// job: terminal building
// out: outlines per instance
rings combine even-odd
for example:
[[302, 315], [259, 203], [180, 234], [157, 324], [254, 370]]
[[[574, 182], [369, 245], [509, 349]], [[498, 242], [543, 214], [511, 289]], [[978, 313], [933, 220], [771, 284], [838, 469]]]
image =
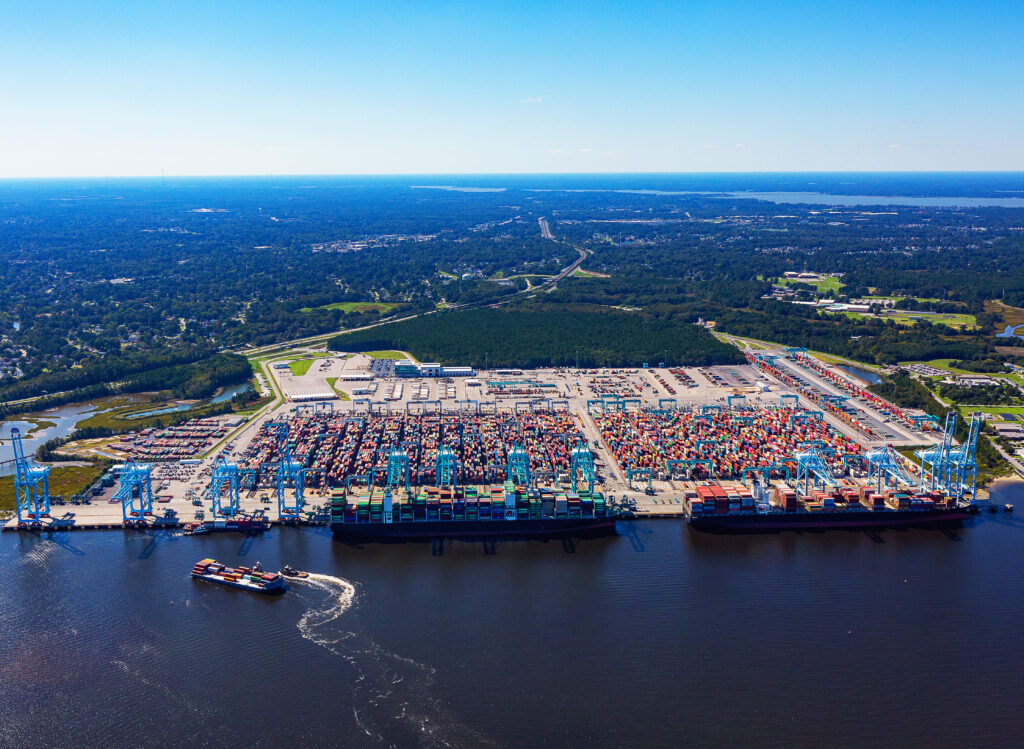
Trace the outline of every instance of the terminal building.
[[438, 363], [424, 363], [416, 364], [407, 360], [395, 363], [394, 373], [398, 377], [472, 377], [475, 373], [471, 367], [443, 367]]

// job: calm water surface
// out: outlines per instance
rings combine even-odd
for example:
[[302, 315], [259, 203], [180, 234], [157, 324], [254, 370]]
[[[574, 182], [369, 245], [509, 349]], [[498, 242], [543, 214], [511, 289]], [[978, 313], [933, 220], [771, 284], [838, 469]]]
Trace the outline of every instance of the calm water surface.
[[870, 384], [876, 384], [881, 382], [882, 378], [876, 373], [870, 370], [852, 365], [838, 364], [838, 368]]
[[[38, 447], [49, 440], [68, 436], [74, 429], [76, 424], [90, 416], [112, 410], [111, 406], [99, 406], [89, 401], [60, 406], [43, 411], [31, 413], [31, 417], [53, 424], [42, 429], [36, 429], [32, 422], [17, 420], [0, 421], [0, 461], [13, 461], [13, 448], [11, 440], [11, 428], [18, 428], [21, 434], [25, 455], [32, 455]], [[9, 475], [14, 473], [13, 466], [0, 467], [0, 475]], [[25, 439], [26, 434], [32, 434], [31, 438]]]
[[[0, 744], [7, 746], [626, 746], [1019, 745], [1024, 697], [1024, 484], [1000, 489], [997, 500], [1017, 502], [1018, 514], [985, 514], [955, 534], [917, 531], [721, 537], [693, 532], [675, 521], [650, 521], [624, 526], [619, 537], [564, 546], [558, 543], [453, 544], [441, 550], [428, 544], [353, 548], [315, 531], [275, 530], [252, 542], [230, 536], [194, 538], [109, 532], [0, 536]], [[290, 564], [331, 576], [298, 585], [282, 598], [265, 598], [188, 579], [191, 563], [208, 555], [229, 563]]]

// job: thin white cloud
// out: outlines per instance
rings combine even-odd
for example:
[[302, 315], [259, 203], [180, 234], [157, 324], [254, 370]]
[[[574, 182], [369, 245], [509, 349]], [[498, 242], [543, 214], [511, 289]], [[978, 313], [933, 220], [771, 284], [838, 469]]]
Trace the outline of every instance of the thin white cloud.
[[530, 96], [532, 97], [527, 97], [520, 100], [521, 103], [527, 104], [531, 104], [540, 103], [543, 101], [543, 97], [539, 96], [534, 97]]
[[591, 152], [594, 150], [592, 148], [586, 147], [582, 147], [577, 150], [581, 153], [586, 153]]
[[743, 148], [745, 144], [741, 143], [737, 143], [735, 146], [735, 148]]
[[901, 148], [901, 144], [891, 144], [887, 146], [890, 149], [897, 149]]
[[553, 155], [564, 155], [569, 153], [569, 151], [562, 149], [549, 149], [546, 153]]

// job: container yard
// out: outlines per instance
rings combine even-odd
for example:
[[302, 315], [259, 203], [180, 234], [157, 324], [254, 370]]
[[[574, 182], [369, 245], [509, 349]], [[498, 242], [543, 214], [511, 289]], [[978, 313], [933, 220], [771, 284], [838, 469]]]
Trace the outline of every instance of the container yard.
[[[236, 429], [207, 420], [136, 434], [116, 444], [117, 453], [150, 470], [153, 500], [144, 502], [142, 485], [126, 487], [124, 477], [107, 477], [74, 505], [22, 517], [21, 527], [110, 527], [196, 524], [223, 518], [265, 516], [272, 522], [328, 522], [340, 496], [365, 497], [369, 513], [390, 490], [394, 519], [401, 521], [419, 500], [451, 495], [453, 519], [482, 520], [481, 497], [493, 495], [514, 477], [513, 515], [539, 501], [557, 520], [560, 506], [575, 512], [576, 502], [600, 500], [607, 509], [643, 517], [694, 518], [705, 505], [694, 500], [717, 487], [736, 495], [727, 506], [742, 514], [754, 507], [773, 508], [776, 486], [803, 481], [795, 508], [808, 512], [850, 509], [845, 495], [856, 490], [859, 502], [887, 507], [905, 494], [909, 509], [940, 501], [908, 485], [924, 481], [918, 465], [902, 464], [903, 484], [879, 483], [880, 450], [888, 444], [934, 446], [944, 438], [934, 425], [885, 403], [805, 352], [761, 352], [741, 366], [585, 370], [563, 369], [484, 371], [469, 377], [398, 378], [363, 354], [314, 359], [302, 376], [286, 366], [267, 368], [284, 397], [270, 411]], [[349, 400], [303, 403], [301, 395], [329, 377], [338, 393], [361, 391]], [[398, 491], [392, 463], [399, 452], [404, 486]], [[291, 399], [287, 385], [290, 380], [303, 381]], [[18, 518], [10, 518], [5, 528], [19, 528]]]
[[137, 433], [133, 433], [122, 436], [120, 440], [109, 444], [107, 449], [141, 460], [160, 462], [192, 457], [206, 450], [228, 433], [229, 429], [220, 419], [194, 419], [174, 427], [144, 429]]
[[[383, 485], [388, 456], [392, 449], [400, 449], [408, 456], [412, 485], [428, 485], [436, 482], [435, 468], [439, 451], [445, 448], [452, 450], [458, 462], [460, 484], [483, 484], [503, 480], [508, 466], [508, 451], [517, 446], [524, 448], [529, 457], [531, 472], [540, 480], [553, 483], [570, 469], [570, 449], [581, 440], [586, 443], [579, 416], [563, 412], [517, 413], [506, 411], [492, 414], [471, 414], [451, 412], [421, 414], [395, 413], [354, 416], [349, 413], [316, 414], [309, 417], [294, 416], [288, 421], [292, 454], [307, 472], [307, 485], [316, 488], [342, 487], [353, 477], [363, 478], [366, 483]], [[241, 460], [243, 466], [254, 471], [258, 483], [271, 481], [280, 459], [280, 445], [273, 427], [265, 426], [252, 441]]]
[[844, 467], [843, 456], [861, 454], [861, 446], [831, 427], [821, 418], [807, 417], [802, 411], [790, 408], [770, 407], [757, 409], [722, 410], [715, 408], [673, 412], [642, 411], [604, 414], [594, 417], [604, 442], [609, 446], [622, 472], [639, 469], [651, 470], [654, 477], [667, 480], [675, 475], [698, 478], [741, 479], [746, 468], [778, 466], [771, 474], [778, 475], [790, 472], [784, 466], [792, 460], [792, 455], [807, 443], [820, 443], [831, 455], [830, 463], [837, 469]]

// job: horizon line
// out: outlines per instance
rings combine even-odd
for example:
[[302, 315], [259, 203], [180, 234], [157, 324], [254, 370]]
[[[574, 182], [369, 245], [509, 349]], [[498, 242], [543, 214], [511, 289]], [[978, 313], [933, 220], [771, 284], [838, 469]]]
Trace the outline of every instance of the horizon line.
[[728, 175], [950, 175], [1024, 175], [1024, 169], [990, 170], [959, 170], [935, 169], [931, 170], [753, 170], [691, 171], [569, 171], [559, 172], [505, 171], [483, 172], [353, 172], [237, 173], [133, 174], [101, 175], [17, 176], [0, 177], [0, 182], [77, 180], [169, 179], [238, 178], [261, 179], [286, 178], [447, 177], [528, 177], [609, 176], [677, 176]]

